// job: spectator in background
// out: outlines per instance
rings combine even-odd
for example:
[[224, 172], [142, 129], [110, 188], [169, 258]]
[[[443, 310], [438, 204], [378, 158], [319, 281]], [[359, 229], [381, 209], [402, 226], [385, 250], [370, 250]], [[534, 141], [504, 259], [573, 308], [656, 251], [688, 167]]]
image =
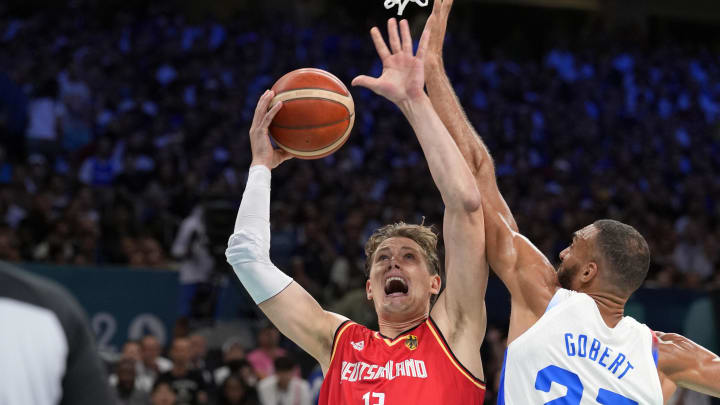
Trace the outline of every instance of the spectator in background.
[[208, 369], [206, 365], [207, 347], [207, 341], [206, 336], [196, 333], [190, 335], [189, 339], [191, 348], [191, 367], [201, 372], [204, 380], [206, 384], [213, 384], [213, 376]]
[[[28, 117], [28, 100], [25, 93], [19, 84], [8, 74], [6, 69], [0, 69], [0, 89], [0, 133], [5, 133], [5, 138], [8, 142], [8, 151], [11, 156], [19, 157], [25, 149], [23, 139]], [[2, 183], [2, 159], [0, 157], [0, 183]]]
[[142, 360], [141, 347], [139, 342], [135, 340], [128, 340], [123, 344], [122, 351], [122, 357], [132, 359], [135, 363], [139, 364]]
[[220, 388], [218, 405], [260, 405], [260, 404], [257, 392], [254, 388], [247, 385], [240, 376], [234, 374], [227, 377]]
[[214, 265], [214, 260], [210, 253], [209, 246], [209, 241], [205, 227], [203, 206], [197, 205], [192, 212], [181, 224], [172, 246], [172, 254], [174, 258], [181, 261], [179, 282], [180, 287], [178, 315], [191, 317], [192, 303], [200, 286], [208, 282]]
[[14, 262], [20, 261], [19, 241], [11, 228], [4, 224], [0, 223], [0, 260]]
[[151, 381], [151, 385], [155, 383], [158, 375], [165, 373], [171, 370], [173, 365], [171, 361], [161, 356], [162, 348], [158, 339], [152, 335], [147, 335], [140, 340], [142, 361], [139, 374]]
[[173, 363], [173, 367], [170, 371], [160, 375], [157, 381], [167, 381], [173, 389], [177, 395], [177, 405], [199, 405], [208, 403], [208, 397], [206, 384], [201, 372], [192, 368], [191, 359], [191, 345], [189, 339], [185, 338], [175, 338], [172, 344], [170, 354]]
[[85, 76], [80, 62], [77, 58], [69, 66], [66, 70], [62, 71], [58, 74], [59, 96], [66, 108], [66, 114], [63, 120], [63, 149], [70, 152], [76, 151], [84, 147], [91, 142], [92, 138], [91, 123], [92, 113], [91, 92], [83, 77]]
[[247, 357], [248, 362], [252, 365], [256, 373], [261, 380], [268, 376], [272, 375], [275, 371], [274, 366], [274, 360], [287, 354], [285, 349], [279, 347], [280, 334], [272, 324], [268, 324], [260, 329], [257, 335], [257, 348], [249, 353]]
[[[234, 374], [238, 374], [244, 365], [249, 365], [252, 371], [252, 366], [250, 366], [245, 357], [245, 350], [241, 342], [235, 339], [231, 339], [224, 344], [222, 348], [223, 354], [223, 366], [222, 366], [213, 371], [214, 382], [216, 386], [221, 386], [229, 375]], [[252, 383], [249, 385], [253, 386], [256, 384]]]
[[[5, 186], [11, 182], [13, 175], [13, 164], [8, 158], [8, 154], [5, 147], [0, 144], [0, 184]], [[1, 213], [4, 210], [0, 210]], [[0, 131], [2, 130], [0, 127]]]
[[[150, 398], [147, 390], [140, 387], [141, 383], [137, 380], [136, 369], [135, 367], [136, 363], [133, 359], [125, 357], [119, 360], [115, 367], [114, 379], [111, 376], [111, 384], [117, 405], [146, 405]], [[112, 383], [113, 379], [115, 384]]]
[[104, 137], [99, 139], [95, 153], [84, 160], [80, 168], [78, 175], [79, 180], [85, 184], [96, 187], [107, 187], [112, 185], [116, 176], [122, 171], [122, 162], [118, 156], [113, 156], [113, 145], [111, 139]]
[[[123, 346], [121, 354], [121, 360], [131, 360], [133, 363], [135, 378], [134, 386], [139, 390], [148, 394], [152, 388], [154, 381], [151, 377], [142, 373], [143, 370], [141, 350], [139, 342], [132, 340], [126, 342]], [[119, 374], [116, 368], [116, 372], [110, 375], [109, 380], [110, 385], [114, 387], [118, 385]]]
[[151, 395], [151, 405], [177, 405], [177, 395], [174, 391], [171, 385], [166, 381], [159, 380], [154, 384]]
[[66, 115], [66, 110], [62, 102], [58, 101], [58, 85], [56, 79], [46, 79], [39, 84], [35, 91], [34, 97], [30, 100], [29, 107], [29, 122], [25, 133], [28, 153], [36, 153], [51, 154], [57, 152], [59, 144], [59, 134], [63, 117]]
[[274, 364], [275, 374], [271, 375], [259, 382], [257, 387], [260, 399], [261, 405], [311, 405], [312, 401], [311, 391], [308, 382], [296, 376], [297, 371], [295, 362], [286, 356], [282, 356], [275, 359]]
[[688, 220], [680, 230], [681, 238], [673, 253], [673, 258], [676, 268], [685, 275], [685, 283], [687, 287], [698, 287], [713, 274], [714, 268], [708, 253], [712, 254], [705, 246], [714, 246], [711, 238], [705, 237], [708, 233], [703, 229], [701, 224], [693, 220]]

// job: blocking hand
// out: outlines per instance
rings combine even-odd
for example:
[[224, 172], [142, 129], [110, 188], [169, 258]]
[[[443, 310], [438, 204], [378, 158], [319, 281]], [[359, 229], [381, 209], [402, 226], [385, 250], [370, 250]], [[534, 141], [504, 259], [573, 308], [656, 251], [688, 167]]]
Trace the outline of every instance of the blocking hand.
[[432, 29], [432, 20], [435, 18], [431, 16], [426, 25], [421, 37], [417, 53], [413, 56], [413, 45], [408, 22], [404, 19], [400, 23], [400, 33], [398, 33], [398, 25], [395, 19], [391, 18], [388, 23], [389, 50], [378, 28], [374, 26], [370, 31], [376, 49], [383, 65], [383, 70], [380, 78], [374, 78], [363, 75], [356, 77], [351, 85], [365, 87], [397, 104], [424, 95], [424, 60]]

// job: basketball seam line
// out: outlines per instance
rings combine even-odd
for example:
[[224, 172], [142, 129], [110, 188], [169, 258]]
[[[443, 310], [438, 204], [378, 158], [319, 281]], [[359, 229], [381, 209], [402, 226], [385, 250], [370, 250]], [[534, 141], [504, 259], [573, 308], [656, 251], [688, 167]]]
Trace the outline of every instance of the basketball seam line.
[[344, 97], [350, 97], [350, 93], [348, 89], [348, 94], [343, 94], [331, 89], [324, 88], [304, 87], [302, 88], [298, 88], [288, 89], [281, 92], [275, 94], [276, 97], [282, 94], [289, 92], [301, 90], [319, 90], [331, 92], [340, 95]]
[[[281, 101], [284, 103], [289, 103], [294, 101], [303, 100], [320, 100], [329, 102], [334, 103], [340, 105], [345, 108], [348, 113], [350, 113], [350, 110], [347, 105], [343, 104], [343, 103], [338, 101], [326, 98], [320, 97], [296, 97], [298, 98], [294, 98], [287, 100]], [[353, 114], [348, 114], [351, 115]]]
[[349, 113], [354, 113], [354, 103], [351, 96], [345, 96], [329, 90], [317, 89], [307, 89], [303, 90], [293, 90], [284, 92], [274, 97], [273, 101], [271, 103], [271, 107], [273, 106], [278, 102], [290, 102], [298, 100], [322, 100], [332, 102], [343, 105], [348, 112]]
[[339, 149], [347, 140], [349, 136], [352, 129], [351, 125], [354, 121], [354, 114], [349, 117], [351, 117], [350, 122], [348, 126], [343, 134], [336, 142], [332, 144], [327, 147], [311, 151], [301, 151], [291, 148], [289, 148], [278, 143], [278, 147], [279, 146], [289, 152], [295, 154], [299, 157], [312, 157], [314, 152], [322, 151], [327, 148], [327, 151], [320, 153], [333, 153]]
[[275, 127], [283, 129], [297, 130], [310, 129], [314, 129], [329, 126], [335, 125], [350, 120], [353, 114], [349, 114], [348, 117], [332, 122], [318, 125], [296, 126], [287, 126], [275, 124], [271, 124], [271, 127]]

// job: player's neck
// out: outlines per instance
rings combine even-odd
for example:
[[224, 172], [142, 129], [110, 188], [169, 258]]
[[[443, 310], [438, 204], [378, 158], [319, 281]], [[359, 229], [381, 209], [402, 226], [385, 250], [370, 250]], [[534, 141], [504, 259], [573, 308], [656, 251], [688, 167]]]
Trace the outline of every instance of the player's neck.
[[384, 336], [393, 339], [395, 338], [404, 332], [416, 326], [424, 321], [428, 317], [428, 313], [424, 313], [401, 322], [384, 319], [381, 315], [378, 320], [379, 332]]
[[624, 308], [627, 298], [623, 298], [611, 293], [601, 292], [586, 293], [593, 298], [604, 321], [608, 327], [613, 328], [621, 321], [624, 315]]

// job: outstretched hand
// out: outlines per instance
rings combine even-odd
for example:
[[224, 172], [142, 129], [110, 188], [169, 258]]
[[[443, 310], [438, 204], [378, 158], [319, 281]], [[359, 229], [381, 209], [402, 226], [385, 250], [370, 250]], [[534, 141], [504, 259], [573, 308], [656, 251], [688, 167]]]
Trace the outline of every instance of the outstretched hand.
[[443, 55], [443, 47], [447, 26], [448, 18], [453, 4], [453, 0], [434, 0], [432, 13], [426, 24], [433, 24], [433, 30], [431, 35], [427, 52], [427, 56], [425, 59], [426, 68], [430, 64], [441, 63]]
[[268, 128], [275, 116], [282, 107], [282, 102], [277, 103], [268, 111], [268, 107], [274, 96], [274, 92], [268, 89], [261, 97], [256, 107], [252, 124], [249, 132], [252, 155], [252, 161], [251, 165], [264, 165], [271, 169], [273, 169], [286, 160], [291, 159], [292, 155], [281, 149], [274, 149], [270, 141]]
[[378, 28], [374, 26], [370, 32], [376, 49], [383, 65], [383, 70], [379, 79], [363, 75], [356, 77], [351, 85], [365, 87], [397, 104], [424, 95], [424, 59], [428, 46], [432, 29], [432, 15], [428, 21], [422, 34], [418, 48], [417, 53], [413, 56], [413, 45], [408, 22], [404, 19], [400, 23], [399, 33], [397, 21], [392, 17], [388, 22], [389, 50]]

